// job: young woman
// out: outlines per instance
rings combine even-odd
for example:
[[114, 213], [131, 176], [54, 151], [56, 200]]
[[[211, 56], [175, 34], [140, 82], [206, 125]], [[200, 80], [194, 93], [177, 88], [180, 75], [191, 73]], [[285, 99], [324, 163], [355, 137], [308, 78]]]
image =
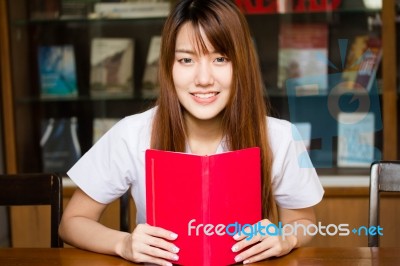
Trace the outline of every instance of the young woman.
[[[292, 126], [289, 122], [268, 117], [263, 95], [263, 87], [258, 64], [246, 20], [232, 1], [220, 0], [184, 0], [178, 2], [165, 23], [162, 40], [159, 75], [161, 90], [156, 107], [143, 113], [124, 118], [116, 125], [85, 154], [67, 174], [79, 186], [64, 212], [60, 228], [61, 237], [71, 245], [101, 253], [117, 255], [134, 262], [147, 262], [163, 265], [171, 265], [167, 260], [177, 260], [180, 249], [171, 242], [178, 236], [173, 232], [145, 224], [145, 150], [149, 148], [205, 155], [258, 146], [261, 150], [262, 169], [263, 213], [265, 219], [260, 222], [265, 225], [277, 220], [285, 224], [301, 224], [306, 226], [315, 222], [313, 206], [319, 202], [324, 193], [314, 168], [300, 168], [298, 161], [299, 156], [306, 151], [302, 143], [292, 139]], [[250, 263], [274, 256], [281, 256], [308, 242], [310, 237], [298, 232], [285, 238], [277, 236], [258, 236], [249, 241], [241, 237], [234, 237], [237, 242], [231, 249], [237, 253], [236, 262]], [[98, 221], [107, 204], [118, 198], [130, 188], [137, 207], [137, 226], [132, 233], [120, 232], [104, 227]], [[254, 246], [243, 251], [249, 244]]]

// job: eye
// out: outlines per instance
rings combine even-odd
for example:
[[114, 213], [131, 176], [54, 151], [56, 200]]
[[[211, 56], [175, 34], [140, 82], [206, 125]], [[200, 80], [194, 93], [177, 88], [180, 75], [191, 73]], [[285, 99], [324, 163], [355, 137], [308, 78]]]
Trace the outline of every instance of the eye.
[[193, 60], [189, 58], [183, 58], [177, 61], [184, 64], [189, 64], [193, 62]]
[[218, 63], [222, 63], [230, 61], [225, 57], [219, 57], [214, 60], [214, 61]]

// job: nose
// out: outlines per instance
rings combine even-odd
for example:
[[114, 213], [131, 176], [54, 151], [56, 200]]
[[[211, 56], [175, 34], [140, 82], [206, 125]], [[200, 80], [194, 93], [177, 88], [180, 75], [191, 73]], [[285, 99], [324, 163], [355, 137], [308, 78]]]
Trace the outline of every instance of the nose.
[[207, 86], [213, 84], [214, 80], [211, 66], [206, 62], [202, 62], [198, 64], [197, 71], [195, 79], [195, 84], [198, 86]]

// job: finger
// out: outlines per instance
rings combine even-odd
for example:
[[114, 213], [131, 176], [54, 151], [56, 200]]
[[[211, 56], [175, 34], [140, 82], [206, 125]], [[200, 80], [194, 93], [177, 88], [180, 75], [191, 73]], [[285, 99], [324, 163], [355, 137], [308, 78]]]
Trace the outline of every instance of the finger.
[[150, 226], [152, 225], [145, 224], [145, 225], [144, 229], [147, 234], [157, 237], [160, 237], [169, 240], [175, 240], [178, 236], [177, 234], [173, 232], [160, 227]]
[[150, 245], [145, 245], [143, 248], [143, 250], [141, 252], [152, 257], [160, 258], [169, 260], [176, 261], [180, 258], [179, 257], [178, 255], [164, 250], [156, 247], [148, 246]]
[[138, 261], [135, 257], [143, 254], [154, 257], [162, 258], [170, 260], [177, 260], [179, 257], [175, 253], [179, 253], [179, 248], [172, 243], [168, 242], [167, 239], [163, 239], [162, 237], [168, 237], [171, 233], [170, 231], [160, 228], [148, 225], [149, 224], [139, 224], [135, 229], [132, 234], [132, 249], [134, 252], [135, 262]]
[[266, 243], [262, 242], [258, 242], [258, 244], [255, 244], [249, 248], [244, 251], [240, 253], [235, 257], [235, 261], [238, 262], [243, 261], [252, 257], [270, 248], [270, 246]]
[[232, 251], [237, 252], [244, 249], [245, 248], [260, 242], [268, 236], [263, 236], [260, 234], [249, 234], [246, 238], [242, 239], [232, 246]]
[[238, 241], [240, 240], [247, 239], [249, 240], [256, 236], [263, 236], [267, 235], [267, 229], [266, 231], [267, 226], [272, 223], [268, 219], [264, 219], [252, 225], [244, 225], [244, 227], [232, 237]]
[[239, 241], [246, 239], [250, 240], [251, 239], [256, 235], [257, 235], [257, 231], [256, 233], [255, 231], [257, 227], [254, 225], [250, 226], [252, 227], [247, 226], [249, 227], [244, 228], [239, 232], [237, 233], [233, 236], [234, 240]]
[[161, 238], [150, 236], [148, 236], [145, 240], [144, 238], [144, 243], [150, 246], [160, 248], [173, 253], [177, 253], [179, 252], [179, 248], [175, 245]]

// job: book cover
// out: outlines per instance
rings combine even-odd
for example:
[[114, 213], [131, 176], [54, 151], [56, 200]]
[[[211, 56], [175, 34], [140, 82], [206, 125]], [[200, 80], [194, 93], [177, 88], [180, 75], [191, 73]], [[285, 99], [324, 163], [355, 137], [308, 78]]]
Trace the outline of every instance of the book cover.
[[50, 172], [65, 173], [74, 165], [81, 155], [80, 145], [77, 134], [77, 117], [72, 117], [70, 118], [50, 118], [42, 121], [42, 130], [40, 144], [42, 151], [43, 172]]
[[72, 45], [63, 45], [59, 46], [38, 46], [38, 59], [40, 83], [40, 93], [41, 97], [74, 97], [78, 95], [77, 80], [74, 49]]
[[109, 118], [95, 118], [93, 121], [93, 139], [92, 144], [94, 144], [113, 126], [119, 121], [119, 119]]
[[93, 38], [91, 45], [91, 63], [90, 86], [90, 93], [92, 97], [129, 97], [133, 96], [133, 75], [134, 45], [134, 40], [129, 38]]
[[374, 160], [374, 153], [375, 149], [374, 147], [375, 117], [374, 113], [349, 113], [341, 112], [338, 116], [338, 140], [337, 163], [339, 167], [364, 167], [368, 168]]
[[[300, 90], [306, 92], [324, 90], [328, 89], [328, 80], [327, 76], [328, 72], [327, 62], [328, 54], [328, 28], [326, 24], [289, 24], [285, 23], [280, 26], [279, 39], [278, 66], [278, 88], [285, 89], [287, 80], [296, 81], [296, 91]], [[310, 77], [313, 82], [309, 83]]]
[[142, 87], [142, 98], [157, 98], [159, 95], [159, 90], [160, 90], [158, 78], [159, 63], [159, 59], [161, 44], [161, 36], [153, 36], [151, 39], [147, 56], [145, 69], [143, 78]]
[[377, 37], [365, 35], [359, 35], [361, 36], [356, 36], [349, 50], [347, 57], [345, 68], [342, 75], [343, 82], [341, 88], [353, 90], [363, 90], [370, 91], [376, 79], [376, 75], [382, 58], [382, 48], [381, 39]]
[[238, 228], [244, 225], [252, 225], [261, 220], [261, 182], [260, 151], [258, 147], [240, 150], [207, 156], [201, 156], [167, 151], [151, 150], [146, 150], [146, 209], [147, 221], [150, 225], [162, 227], [178, 234], [178, 238], [173, 243], [180, 248], [178, 264], [185, 265], [227, 265], [235, 263], [235, 254], [231, 249], [236, 242], [232, 237]]

